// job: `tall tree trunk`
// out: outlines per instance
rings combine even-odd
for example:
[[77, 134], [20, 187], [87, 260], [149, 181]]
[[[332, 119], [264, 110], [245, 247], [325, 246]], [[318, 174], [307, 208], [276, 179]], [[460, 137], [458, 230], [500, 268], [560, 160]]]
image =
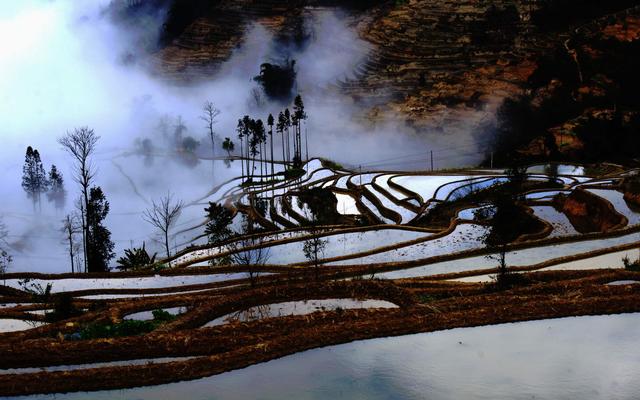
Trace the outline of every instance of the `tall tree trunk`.
[[[68, 235], [69, 243], [69, 252], [71, 264], [71, 270], [72, 274], [75, 273], [74, 266], [74, 258], [73, 243], [73, 239], [72, 232], [69, 232], [69, 237]], [[70, 230], [73, 228], [69, 228]]]
[[212, 147], [212, 172], [214, 179], [215, 177], [215, 144], [213, 131], [211, 125], [210, 128], [210, 135]]
[[240, 138], [240, 147], [241, 160], [240, 158], [241, 164], [241, 171], [242, 169], [241, 176], [241, 181], [244, 182], [244, 158], [243, 160], [244, 155], [243, 144], [243, 140], [241, 136]]
[[308, 132], [305, 125], [305, 142], [306, 154], [306, 158], [305, 156], [307, 163], [309, 160], [308, 143]]
[[165, 242], [165, 246], [167, 257], [168, 258], [170, 257], [169, 242], [169, 238], [168, 231], [166, 231], [164, 232]]
[[290, 131], [288, 127], [287, 126], [286, 133], [286, 165], [289, 165], [291, 151], [290, 146]]
[[87, 230], [88, 230], [86, 218], [86, 205], [88, 204], [88, 200], [86, 190], [84, 190], [85, 202], [85, 206], [81, 205], [81, 217], [82, 233], [83, 247], [84, 269], [85, 274], [88, 270], [88, 239]]
[[263, 145], [262, 140], [259, 144], [260, 154], [259, 153], [260, 161], [260, 171], [261, 177], [264, 176], [263, 165], [264, 154], [263, 153]]
[[285, 149], [285, 140], [284, 131], [283, 129], [281, 137], [282, 141], [282, 162], [283, 162], [285, 166], [285, 170], [286, 170], [286, 166]]
[[272, 178], [270, 179], [274, 179], [275, 174], [274, 173], [274, 163], [273, 144], [273, 128], [271, 128], [270, 131], [270, 145], [271, 165], [271, 172]]

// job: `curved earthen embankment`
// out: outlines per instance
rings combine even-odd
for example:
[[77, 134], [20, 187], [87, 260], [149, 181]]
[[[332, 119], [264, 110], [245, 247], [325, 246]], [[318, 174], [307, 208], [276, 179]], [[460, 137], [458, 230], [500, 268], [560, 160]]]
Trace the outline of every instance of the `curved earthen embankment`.
[[[611, 286], [603, 284], [614, 280], [638, 278], [638, 274], [624, 271], [596, 270], [568, 274], [562, 271], [530, 274], [531, 284], [505, 291], [497, 291], [481, 284], [458, 284], [458, 289], [475, 288], [476, 294], [446, 296], [440, 291], [440, 298], [424, 304], [409, 302], [399, 309], [375, 310], [346, 310], [315, 313], [311, 315], [283, 317], [206, 329], [184, 329], [167, 332], [160, 331], [140, 337], [71, 342], [54, 339], [41, 339], [0, 343], [0, 364], [25, 367], [109, 360], [174, 356], [191, 356], [195, 358], [167, 363], [99, 368], [66, 371], [0, 375], [0, 395], [11, 395], [111, 389], [151, 385], [200, 378], [266, 361], [304, 350], [358, 340], [481, 325], [580, 315], [590, 315], [640, 311], [640, 295], [632, 285]], [[359, 282], [344, 282], [334, 294], [328, 287], [325, 295], [343, 295], [348, 285], [358, 286]], [[429, 297], [439, 289], [423, 288], [413, 294]], [[455, 293], [456, 285], [450, 285], [450, 293]], [[265, 289], [256, 289], [265, 295], [269, 298]], [[401, 289], [393, 291], [403, 297]]]

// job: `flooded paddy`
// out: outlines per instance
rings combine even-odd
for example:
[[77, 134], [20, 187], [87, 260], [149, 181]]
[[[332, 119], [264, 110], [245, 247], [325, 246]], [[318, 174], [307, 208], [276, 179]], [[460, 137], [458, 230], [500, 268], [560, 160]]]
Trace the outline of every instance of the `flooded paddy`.
[[205, 327], [222, 325], [226, 323], [241, 322], [248, 322], [268, 318], [292, 315], [304, 315], [319, 311], [330, 311], [340, 309], [356, 309], [379, 308], [396, 308], [396, 305], [387, 301], [377, 300], [335, 299], [325, 299], [321, 300], [313, 300], [285, 302], [252, 307], [248, 309], [226, 315], [215, 319], [204, 325]]
[[18, 397], [21, 399], [179, 399], [291, 399], [422, 399], [441, 400], [470, 398], [491, 400], [510, 399], [599, 399], [603, 398], [632, 399], [640, 392], [640, 382], [636, 379], [640, 371], [640, 314], [578, 317], [449, 330], [439, 332], [369, 340], [312, 350], [208, 378], [152, 387], [98, 392]]

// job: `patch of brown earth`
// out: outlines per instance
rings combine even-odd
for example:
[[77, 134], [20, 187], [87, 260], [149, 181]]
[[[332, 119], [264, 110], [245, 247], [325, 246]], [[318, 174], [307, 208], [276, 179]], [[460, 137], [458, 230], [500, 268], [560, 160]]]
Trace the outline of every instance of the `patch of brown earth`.
[[553, 204], [556, 209], [566, 215], [576, 230], [581, 233], [598, 232], [608, 232], [625, 226], [628, 221], [623, 215], [619, 214], [609, 202], [597, 196], [579, 188], [569, 195], [559, 194], [553, 199]]

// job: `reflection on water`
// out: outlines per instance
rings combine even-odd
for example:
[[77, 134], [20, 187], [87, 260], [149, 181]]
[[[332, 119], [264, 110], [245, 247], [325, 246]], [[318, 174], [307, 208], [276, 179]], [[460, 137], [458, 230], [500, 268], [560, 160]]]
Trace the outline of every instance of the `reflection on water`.
[[226, 323], [255, 321], [261, 319], [293, 315], [304, 315], [319, 311], [327, 311], [339, 309], [388, 308], [398, 307], [393, 303], [381, 300], [332, 299], [324, 299], [322, 300], [313, 300], [286, 302], [255, 306], [250, 308], [229, 314], [215, 319], [206, 324], [205, 327], [221, 325]]
[[29, 320], [11, 319], [6, 319], [2, 318], [0, 321], [0, 333], [9, 332], [13, 332], [26, 330], [34, 328], [44, 324], [44, 322], [34, 321]]
[[[428, 399], [433, 400], [458, 399], [635, 399], [640, 391], [640, 382], [637, 378], [640, 373], [640, 314], [570, 318], [455, 330], [357, 342], [309, 351], [213, 377], [187, 382], [130, 390], [58, 395], [55, 399], [208, 399], [261, 399], [265, 400], [296, 399]], [[29, 398], [55, 398], [51, 396], [33, 396]]]

